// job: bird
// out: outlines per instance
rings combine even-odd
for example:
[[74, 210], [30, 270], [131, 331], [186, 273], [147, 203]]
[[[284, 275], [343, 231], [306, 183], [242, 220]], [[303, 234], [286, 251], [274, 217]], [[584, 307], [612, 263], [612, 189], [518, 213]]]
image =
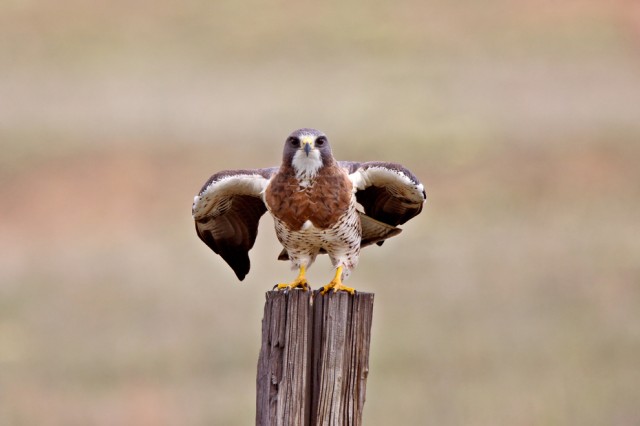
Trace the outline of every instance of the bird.
[[198, 237], [231, 267], [241, 282], [250, 270], [249, 252], [255, 243], [260, 218], [268, 211], [273, 218], [277, 238], [283, 247], [277, 259], [290, 261], [292, 269], [298, 271], [297, 277], [291, 282], [278, 283], [274, 288], [279, 290], [310, 289], [305, 273], [319, 254], [328, 254], [335, 272], [333, 279], [320, 289], [320, 293], [344, 291], [353, 295], [356, 290], [343, 284], [358, 264], [361, 248], [375, 244], [382, 245], [385, 240], [400, 234], [400, 226], [420, 213], [426, 200], [425, 188], [415, 175], [400, 164], [376, 161], [362, 162], [338, 161], [334, 158], [328, 138], [323, 132], [308, 127], [293, 131], [285, 140], [281, 166], [256, 169], [223, 170], [211, 176], [194, 198], [192, 213]]

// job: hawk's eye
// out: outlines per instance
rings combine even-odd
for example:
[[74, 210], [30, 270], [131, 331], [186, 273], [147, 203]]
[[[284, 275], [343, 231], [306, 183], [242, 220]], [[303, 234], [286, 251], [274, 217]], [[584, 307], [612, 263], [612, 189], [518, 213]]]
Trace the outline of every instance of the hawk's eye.
[[299, 147], [300, 145], [300, 141], [299, 139], [294, 137], [290, 137], [288, 140], [289, 144], [295, 147]]
[[322, 137], [320, 137], [316, 139], [315, 145], [319, 146], [323, 146], [326, 141], [326, 138]]

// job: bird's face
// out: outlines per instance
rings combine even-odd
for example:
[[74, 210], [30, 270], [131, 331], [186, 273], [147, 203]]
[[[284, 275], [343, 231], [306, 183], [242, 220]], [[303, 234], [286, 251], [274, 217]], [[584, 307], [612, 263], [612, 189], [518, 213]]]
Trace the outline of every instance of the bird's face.
[[290, 162], [296, 172], [297, 178], [313, 178], [321, 167], [330, 163], [333, 159], [331, 149], [327, 137], [320, 131], [313, 129], [300, 129], [292, 133], [286, 140], [284, 150], [284, 162]]

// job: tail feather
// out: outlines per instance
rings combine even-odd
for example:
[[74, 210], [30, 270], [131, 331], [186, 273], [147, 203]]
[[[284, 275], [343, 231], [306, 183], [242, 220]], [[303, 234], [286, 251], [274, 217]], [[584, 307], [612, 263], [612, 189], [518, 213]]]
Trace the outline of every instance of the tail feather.
[[360, 215], [362, 226], [362, 235], [361, 248], [375, 243], [380, 245], [387, 239], [397, 235], [403, 230], [399, 228], [374, 219], [362, 213]]

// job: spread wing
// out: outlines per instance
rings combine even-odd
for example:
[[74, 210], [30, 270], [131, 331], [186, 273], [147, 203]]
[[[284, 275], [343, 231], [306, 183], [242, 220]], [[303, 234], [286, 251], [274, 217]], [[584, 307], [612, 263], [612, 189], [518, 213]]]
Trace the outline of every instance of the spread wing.
[[224, 259], [234, 271], [239, 280], [243, 280], [250, 268], [249, 251], [253, 246], [257, 235], [259, 220], [267, 209], [264, 203], [262, 193], [266, 187], [272, 175], [276, 173], [279, 168], [268, 168], [251, 170], [234, 170], [224, 171], [214, 174], [204, 185], [198, 194], [194, 198], [192, 212], [197, 233], [201, 240], [210, 248]]
[[[366, 215], [382, 223], [395, 227], [406, 222], [420, 213], [426, 198], [424, 187], [413, 173], [401, 165], [393, 163], [379, 162], [367, 162], [363, 163], [340, 161], [340, 166], [346, 170], [356, 190], [356, 199], [363, 207]], [[375, 242], [380, 246], [383, 240]]]

